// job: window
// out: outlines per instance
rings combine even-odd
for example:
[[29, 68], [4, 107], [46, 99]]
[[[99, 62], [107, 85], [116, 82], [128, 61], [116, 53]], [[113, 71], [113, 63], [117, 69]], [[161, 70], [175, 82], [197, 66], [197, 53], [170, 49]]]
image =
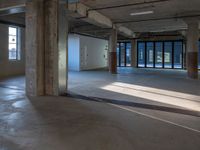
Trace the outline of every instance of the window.
[[121, 44], [117, 43], [117, 66], [121, 65], [120, 64], [120, 60], [119, 58], [120, 52], [120, 45]]
[[167, 68], [172, 68], [172, 42], [164, 42], [164, 67]]
[[120, 67], [130, 67], [131, 65], [131, 43], [129, 42], [119, 42], [117, 45], [117, 66]]
[[161, 42], [156, 42], [155, 45], [155, 56], [156, 54], [155, 59], [155, 67], [158, 68], [162, 68], [163, 66], [163, 43]]
[[127, 43], [126, 46], [126, 66], [131, 66], [131, 43]]
[[139, 42], [138, 45], [138, 67], [145, 67], [145, 43], [143, 42]]
[[9, 60], [20, 60], [20, 45], [19, 41], [20, 43], [19, 38], [19, 29], [16, 27], [9, 27], [9, 32], [8, 30], [9, 34], [8, 36], [9, 40], [8, 46], [9, 52]]
[[198, 58], [198, 67], [200, 70], [200, 42], [199, 40], [199, 45]]
[[180, 68], [184, 67], [182, 66], [183, 62], [183, 47], [182, 42], [174, 42], [174, 68]]
[[145, 41], [139, 41], [138, 44], [138, 57], [137, 59], [138, 67], [157, 68], [169, 68], [182, 69], [183, 67], [183, 41]]
[[146, 63], [147, 67], [153, 67], [154, 65], [154, 43], [152, 42], [147, 42], [146, 44], [146, 48], [147, 54], [146, 59], [147, 65]]
[[125, 66], [125, 57], [126, 53], [125, 55], [126, 51], [126, 48], [125, 43], [120, 43], [121, 49], [119, 50], [121, 50], [120, 54], [121, 54], [120, 58], [121, 57], [120, 59], [121, 63], [120, 61], [120, 66]]

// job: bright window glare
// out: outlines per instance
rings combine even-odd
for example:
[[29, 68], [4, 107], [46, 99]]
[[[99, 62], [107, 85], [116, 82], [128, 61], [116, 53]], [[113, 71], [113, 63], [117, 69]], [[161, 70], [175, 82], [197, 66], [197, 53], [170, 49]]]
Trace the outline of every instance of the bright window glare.
[[109, 85], [102, 87], [101, 88], [101, 89], [118, 93], [136, 97], [143, 98], [143, 99], [166, 104], [172, 105], [189, 109], [197, 111], [200, 111], [200, 96], [189, 94], [178, 92], [160, 89], [143, 86], [128, 84], [126, 83], [116, 82]]
[[18, 28], [16, 27], [10, 27], [8, 28], [9, 32], [8, 35], [9, 41], [8, 45], [9, 55], [9, 60], [20, 60], [20, 43], [18, 35], [19, 36]]
[[12, 27], [9, 27], [9, 35], [17, 35], [17, 29]]

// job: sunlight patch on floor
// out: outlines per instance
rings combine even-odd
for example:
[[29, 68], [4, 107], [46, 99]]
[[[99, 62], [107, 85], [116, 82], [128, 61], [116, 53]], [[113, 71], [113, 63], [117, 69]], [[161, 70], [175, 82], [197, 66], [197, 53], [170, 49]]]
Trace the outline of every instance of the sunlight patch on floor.
[[200, 96], [184, 93], [173, 91], [160, 89], [149, 87], [136, 85], [118, 82], [114, 82], [114, 83], [101, 87], [101, 89], [118, 93], [141, 98], [148, 100], [162, 103], [176, 106], [197, 111], [200, 111]]

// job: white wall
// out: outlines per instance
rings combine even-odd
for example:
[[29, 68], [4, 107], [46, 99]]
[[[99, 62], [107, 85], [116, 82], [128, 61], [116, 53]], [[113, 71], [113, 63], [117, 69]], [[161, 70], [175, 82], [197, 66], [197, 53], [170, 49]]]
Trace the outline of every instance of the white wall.
[[80, 59], [81, 67], [80, 65], [81, 70], [89, 70], [101, 68], [105, 68], [107, 65], [108, 46], [108, 41], [106, 40], [90, 37], [80, 35]]
[[106, 40], [96, 38], [85, 36], [74, 34], [69, 34], [68, 39], [68, 62], [69, 70], [77, 71], [84, 70], [90, 70], [94, 69], [105, 68], [107, 65], [108, 45], [108, 41]]
[[76, 71], [80, 71], [80, 40], [79, 35], [73, 34], [69, 34], [68, 37], [68, 69], [71, 70]]
[[25, 32], [23, 28], [21, 28], [21, 60], [13, 61], [9, 61], [8, 56], [8, 27], [10, 26], [6, 25], [0, 24], [0, 70], [1, 68], [0, 74], [0, 78], [8, 77], [9, 76], [20, 75], [24, 75], [25, 73], [25, 41]]

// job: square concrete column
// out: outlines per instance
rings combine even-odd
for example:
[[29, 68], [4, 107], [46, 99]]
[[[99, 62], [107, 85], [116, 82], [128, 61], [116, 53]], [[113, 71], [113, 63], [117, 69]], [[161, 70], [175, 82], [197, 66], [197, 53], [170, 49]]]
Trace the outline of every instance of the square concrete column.
[[26, 92], [28, 96], [35, 96], [44, 95], [44, 44], [44, 5], [43, 0], [33, 0], [35, 1], [30, 1], [26, 3], [26, 54], [26, 82]]
[[66, 7], [66, 2], [67, 1], [63, 2], [60, 0], [45, 0], [44, 7], [45, 5], [45, 93], [48, 95], [60, 95], [65, 93], [67, 89], [67, 35], [68, 31], [67, 26]]
[[66, 2], [58, 0], [33, 0], [27, 2], [26, 9], [26, 89], [28, 96], [51, 95], [57, 96], [65, 93], [67, 89], [67, 34], [68, 30], [67, 29], [66, 7]]
[[131, 66], [135, 68], [137, 67], [137, 41], [135, 40], [131, 40]]
[[117, 30], [113, 29], [111, 32], [111, 34], [109, 40], [109, 72], [113, 74], [116, 74], [117, 72], [117, 51], [116, 53], [117, 45]]
[[194, 20], [196, 21], [188, 21], [187, 39], [187, 62], [186, 60], [187, 65], [188, 77], [190, 78], [197, 79], [198, 77], [198, 48], [199, 32], [199, 25], [198, 21]]

